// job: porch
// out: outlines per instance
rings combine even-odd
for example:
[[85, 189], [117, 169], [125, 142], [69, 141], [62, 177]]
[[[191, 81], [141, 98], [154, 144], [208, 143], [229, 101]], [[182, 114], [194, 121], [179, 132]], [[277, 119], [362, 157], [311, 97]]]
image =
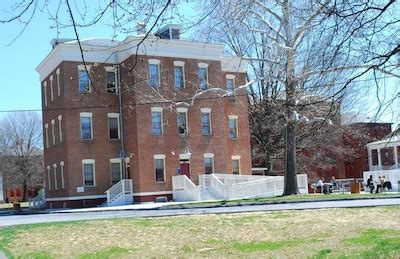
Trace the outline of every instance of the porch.
[[[263, 176], [243, 175], [221, 174], [207, 174], [203, 175], [199, 175], [199, 186], [195, 185], [186, 175], [173, 176], [173, 197], [174, 201], [195, 201], [218, 200], [223, 200], [240, 199], [260, 197], [271, 197], [282, 196], [284, 189], [284, 176]], [[307, 181], [307, 174], [297, 175], [298, 188], [301, 194], [308, 194]]]

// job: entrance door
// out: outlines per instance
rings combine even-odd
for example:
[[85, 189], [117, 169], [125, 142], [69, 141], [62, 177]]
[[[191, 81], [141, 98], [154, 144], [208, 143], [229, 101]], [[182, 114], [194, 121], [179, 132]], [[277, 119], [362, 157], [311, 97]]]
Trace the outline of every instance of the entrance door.
[[180, 172], [182, 175], [186, 175], [190, 180], [190, 164], [188, 160], [180, 160]]

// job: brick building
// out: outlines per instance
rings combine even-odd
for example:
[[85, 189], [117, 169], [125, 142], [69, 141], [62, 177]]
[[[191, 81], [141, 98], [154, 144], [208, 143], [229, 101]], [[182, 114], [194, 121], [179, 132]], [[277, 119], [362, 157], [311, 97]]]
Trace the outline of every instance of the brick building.
[[247, 63], [240, 58], [223, 56], [223, 45], [180, 40], [177, 33], [168, 34], [173, 28], [168, 27], [157, 36], [150, 36], [138, 45], [142, 37], [129, 37], [121, 42], [99, 39], [81, 40], [84, 61], [77, 41], [55, 41], [51, 51], [38, 67], [42, 90], [45, 177], [46, 181], [46, 201], [48, 207], [81, 207], [92, 206], [102, 203], [106, 197], [104, 192], [122, 179], [132, 179], [134, 202], [154, 201], [159, 195], [171, 198], [172, 177], [178, 173], [185, 174], [195, 183], [198, 175], [208, 173], [224, 173], [251, 174], [251, 163], [246, 91], [244, 86]]

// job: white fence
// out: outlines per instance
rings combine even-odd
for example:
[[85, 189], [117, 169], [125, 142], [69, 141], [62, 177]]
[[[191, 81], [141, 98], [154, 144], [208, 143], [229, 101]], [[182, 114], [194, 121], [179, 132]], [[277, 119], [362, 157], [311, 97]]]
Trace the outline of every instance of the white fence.
[[45, 192], [43, 188], [38, 194], [36, 197], [32, 198], [29, 199], [28, 202], [29, 209], [42, 209], [46, 207], [46, 205]]
[[107, 206], [115, 206], [131, 204], [133, 203], [133, 193], [132, 180], [130, 179], [123, 179], [109, 189], [106, 191], [107, 197]]
[[[284, 176], [254, 176], [242, 175], [220, 174], [208, 174], [206, 175], [199, 175], [199, 182], [200, 186], [196, 186], [184, 175], [173, 177], [173, 195], [175, 201], [186, 201], [190, 200], [195, 201], [201, 200], [201, 189], [207, 189], [216, 194], [220, 198], [228, 200], [231, 199], [238, 199], [258, 197], [273, 197], [282, 195], [284, 190]], [[308, 194], [307, 181], [307, 175], [297, 175], [298, 187], [301, 194]]]
[[379, 177], [380, 176], [384, 176], [385, 180], [386, 181], [390, 181], [392, 186], [392, 191], [396, 192], [400, 191], [399, 187], [400, 179], [400, 169], [395, 169], [393, 170], [389, 170], [369, 171], [364, 171], [363, 174], [364, 184], [366, 185], [368, 179], [372, 174], [373, 180], [374, 182], [378, 181]]

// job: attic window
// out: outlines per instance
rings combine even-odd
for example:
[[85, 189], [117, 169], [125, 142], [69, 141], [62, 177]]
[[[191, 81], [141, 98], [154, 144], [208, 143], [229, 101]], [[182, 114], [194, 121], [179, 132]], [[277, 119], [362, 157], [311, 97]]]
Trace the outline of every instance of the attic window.
[[175, 25], [169, 25], [165, 27], [164, 27], [154, 34], [162, 39], [180, 39], [180, 30], [179, 26]]

